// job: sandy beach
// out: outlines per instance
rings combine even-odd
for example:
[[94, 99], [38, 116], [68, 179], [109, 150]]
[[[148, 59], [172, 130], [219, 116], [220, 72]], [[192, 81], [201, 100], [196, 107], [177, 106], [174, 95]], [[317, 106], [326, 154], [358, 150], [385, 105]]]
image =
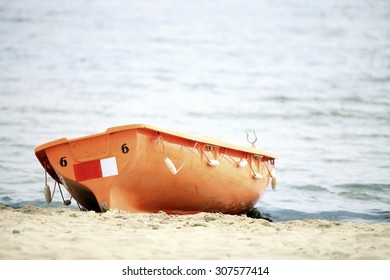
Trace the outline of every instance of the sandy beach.
[[265, 220], [249, 218], [244, 215], [234, 216], [215, 213], [201, 213], [193, 215], [169, 215], [165, 213], [149, 214], [136, 214], [114, 210], [104, 213], [84, 212], [71, 208], [42, 208], [31, 206], [15, 209], [0, 204], [0, 259], [7, 260], [49, 260], [53, 259], [66, 260], [126, 260], [135, 259], [144, 260], [153, 259], [162, 260], [183, 259], [195, 259], [199, 260], [210, 259], [222, 260], [227, 259], [270, 259], [282, 260], [297, 259], [301, 260], [318, 259], [324, 260], [339, 259], [355, 260], [360, 259], [390, 259], [390, 223], [366, 223], [312, 220], [281, 222], [269, 222]]

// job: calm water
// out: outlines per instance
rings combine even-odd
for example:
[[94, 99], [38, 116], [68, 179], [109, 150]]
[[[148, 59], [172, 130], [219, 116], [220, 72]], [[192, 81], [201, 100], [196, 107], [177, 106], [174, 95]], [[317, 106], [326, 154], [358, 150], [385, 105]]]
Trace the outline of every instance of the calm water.
[[[132, 123], [146, 123], [200, 136], [207, 135], [237, 144], [247, 145], [245, 129], [255, 129], [260, 139], [258, 145], [279, 155], [277, 191], [268, 190], [258, 208], [278, 221], [307, 218], [322, 218], [334, 220], [390, 221], [390, 0], [289, 0], [199, 1], [159, 0], [137, 1], [118, 0], [112, 1], [0, 0], [0, 203], [16, 206], [28, 204], [46, 206], [43, 195], [44, 173], [34, 154], [34, 148], [42, 143], [64, 137], [71, 138], [104, 131], [108, 127]], [[56, 196], [54, 207], [60, 206], [60, 196]]]

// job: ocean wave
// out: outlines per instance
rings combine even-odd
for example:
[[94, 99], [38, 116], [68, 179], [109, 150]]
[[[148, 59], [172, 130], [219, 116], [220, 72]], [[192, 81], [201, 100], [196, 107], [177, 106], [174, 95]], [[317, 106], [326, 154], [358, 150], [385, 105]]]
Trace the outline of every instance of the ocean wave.
[[308, 184], [306, 185], [292, 186], [292, 188], [299, 190], [309, 191], [314, 192], [328, 192], [330, 191], [326, 188], [319, 185], [316, 185]]
[[333, 186], [337, 189], [344, 190], [352, 191], [350, 190], [357, 191], [365, 191], [363, 190], [382, 192], [390, 192], [390, 184], [365, 184], [355, 183], [352, 183], [348, 184], [341, 184]]
[[0, 197], [0, 201], [3, 202], [9, 202], [13, 200], [10, 196], [2, 196], [4, 197]]
[[338, 194], [338, 195], [345, 198], [358, 200], [371, 201], [381, 201], [385, 202], [387, 201], [383, 201], [382, 197], [377, 195], [367, 194], [369, 193], [353, 192], [342, 192]]
[[390, 204], [390, 198], [389, 200], [390, 190], [390, 184], [363, 184], [353, 183], [351, 184], [343, 184], [334, 186], [338, 196], [344, 199], [349, 199], [353, 200], [362, 201], [381, 202], [386, 204]]

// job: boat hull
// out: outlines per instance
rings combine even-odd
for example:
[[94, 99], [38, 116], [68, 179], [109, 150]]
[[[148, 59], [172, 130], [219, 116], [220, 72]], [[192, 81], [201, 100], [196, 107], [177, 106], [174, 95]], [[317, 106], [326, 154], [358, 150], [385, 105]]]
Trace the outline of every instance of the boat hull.
[[254, 148], [241, 148], [205, 138], [198, 138], [144, 125], [131, 125], [122, 127], [112, 128], [103, 133], [71, 140], [63, 138], [37, 147], [35, 151], [37, 157], [45, 169], [58, 183], [62, 184], [80, 205], [89, 210], [102, 211], [109, 209], [118, 209], [133, 212], [156, 212], [160, 211], [179, 214], [203, 212], [219, 212], [231, 214], [245, 213], [252, 208], [263, 195], [270, 180], [276, 156]]

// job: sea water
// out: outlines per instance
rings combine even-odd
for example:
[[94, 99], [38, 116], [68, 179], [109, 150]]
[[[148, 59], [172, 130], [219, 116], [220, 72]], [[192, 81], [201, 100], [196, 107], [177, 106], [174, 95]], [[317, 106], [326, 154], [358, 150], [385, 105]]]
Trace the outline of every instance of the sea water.
[[[257, 145], [280, 156], [276, 162], [278, 185], [275, 191], [269, 189], [257, 205], [258, 209], [276, 221], [309, 218], [373, 222], [390, 221], [390, 0], [258, 0], [218, 0], [210, 1], [150, 0], [146, 1], [118, 0], [108, 1], [68, 0], [13, 0], [0, 3], [0, 203], [17, 207], [30, 204], [46, 207], [43, 191], [44, 171], [34, 154], [34, 148], [43, 143], [63, 137], [72, 138], [100, 132], [109, 127], [133, 123], [145, 123], [199, 136], [211, 136], [234, 144], [247, 145], [245, 129], [257, 130]], [[51, 207], [63, 206], [58, 192]]]

